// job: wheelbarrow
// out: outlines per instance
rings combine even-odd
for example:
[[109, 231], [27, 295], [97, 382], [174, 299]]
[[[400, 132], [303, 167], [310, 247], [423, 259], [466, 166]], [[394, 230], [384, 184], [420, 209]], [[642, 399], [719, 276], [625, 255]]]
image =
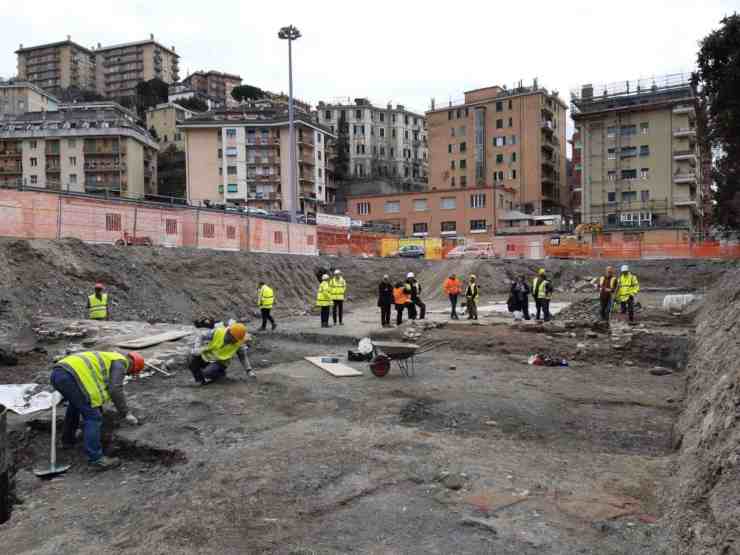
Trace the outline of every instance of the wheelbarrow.
[[381, 378], [386, 376], [389, 372], [391, 368], [391, 363], [394, 361], [404, 377], [411, 377], [415, 375], [415, 356], [430, 351], [439, 346], [439, 344], [425, 345], [424, 346], [412, 343], [392, 342], [373, 342], [373, 350], [374, 358], [370, 365], [371, 372], [377, 377]]

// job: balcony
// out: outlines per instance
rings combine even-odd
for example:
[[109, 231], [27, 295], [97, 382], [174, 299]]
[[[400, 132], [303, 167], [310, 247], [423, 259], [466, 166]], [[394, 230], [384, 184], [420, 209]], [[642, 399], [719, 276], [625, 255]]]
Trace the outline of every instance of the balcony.
[[314, 176], [313, 175], [303, 174], [298, 178], [302, 181], [313, 183], [315, 182]]
[[673, 130], [673, 137], [696, 137], [696, 128], [692, 127], [688, 128], [677, 128]]
[[61, 169], [59, 165], [46, 165], [45, 170], [46, 168], [46, 173], [60, 173]]
[[690, 116], [694, 116], [695, 114], [695, 106], [680, 105], [679, 106], [675, 106], [673, 109], [673, 113], [676, 114], [687, 114]]
[[13, 175], [22, 174], [22, 166], [18, 165], [19, 166], [12, 166], [0, 167], [0, 175]]
[[675, 206], [681, 206], [698, 207], [698, 200], [695, 194], [690, 196], [679, 196], [674, 198], [673, 202]]
[[673, 152], [673, 157], [675, 161], [686, 161], [690, 162], [692, 166], [696, 164], [697, 158], [695, 152], [690, 150], [678, 150]]
[[543, 166], [551, 169], [554, 170], [556, 166], [554, 160], [550, 158], [547, 158], [543, 157], [541, 162]]
[[554, 128], [553, 123], [552, 121], [544, 120], [540, 122], [540, 125], [541, 129], [550, 133], [554, 132]]
[[697, 175], [692, 172], [688, 173], [680, 173], [674, 174], [673, 179], [674, 183], [679, 184], [686, 184], [697, 185]]

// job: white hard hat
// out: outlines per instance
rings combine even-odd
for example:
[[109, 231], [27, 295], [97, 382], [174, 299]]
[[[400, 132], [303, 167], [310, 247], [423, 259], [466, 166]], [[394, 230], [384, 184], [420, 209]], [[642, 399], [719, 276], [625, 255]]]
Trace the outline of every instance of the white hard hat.
[[341, 270], [337, 269], [334, 272], [335, 275], [341, 274], [342, 273]]
[[629, 272], [629, 266], [627, 265], [622, 265], [621, 268], [621, 272]]
[[322, 276], [322, 280], [327, 280], [329, 279], [329, 275], [327, 274], [323, 274]]
[[409, 278], [414, 278], [415, 276], [413, 272], [408, 272], [406, 277]]

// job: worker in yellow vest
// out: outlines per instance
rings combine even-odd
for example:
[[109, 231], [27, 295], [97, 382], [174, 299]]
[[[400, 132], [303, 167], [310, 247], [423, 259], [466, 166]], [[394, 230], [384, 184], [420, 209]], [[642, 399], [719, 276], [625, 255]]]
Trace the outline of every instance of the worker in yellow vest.
[[532, 289], [532, 293], [536, 306], [536, 320], [541, 321], [541, 312], [545, 322], [550, 321], [551, 317], [549, 307], [553, 289], [551, 282], [547, 277], [545, 269], [539, 269], [537, 277], [533, 280]]
[[333, 276], [329, 282], [330, 293], [332, 302], [332, 319], [334, 325], [343, 325], [343, 305], [346, 294], [346, 282], [342, 275], [341, 270], [336, 269]]
[[98, 282], [95, 285], [93, 294], [88, 296], [87, 302], [88, 314], [88, 318], [94, 320], [110, 320], [109, 294], [103, 292], [104, 287], [102, 283]]
[[620, 275], [617, 286], [617, 291], [615, 297], [615, 301], [620, 303], [620, 310], [622, 314], [628, 313], [629, 322], [634, 324], [634, 298], [640, 290], [638, 277], [630, 272], [628, 265], [623, 265], [620, 271]]
[[91, 466], [97, 470], [106, 470], [120, 465], [119, 459], [104, 456], [101, 443], [102, 407], [107, 401], [112, 400], [117, 410], [129, 424], [136, 425], [140, 422], [128, 409], [123, 388], [125, 374], [138, 374], [145, 366], [144, 358], [138, 353], [132, 352], [125, 355], [115, 352], [88, 351], [76, 353], [66, 356], [56, 362], [52, 369], [50, 380], [52, 385], [64, 398], [68, 403], [64, 421], [62, 444], [64, 448], [72, 448], [76, 442], [76, 434], [82, 416], [84, 446]]
[[271, 322], [272, 330], [276, 330], [276, 323], [271, 315], [271, 311], [274, 304], [275, 297], [273, 289], [264, 282], [259, 282], [258, 299], [258, 308], [260, 309], [262, 318], [262, 324], [260, 330], [262, 331], [266, 330], [267, 322]]
[[227, 324], [219, 323], [211, 330], [198, 338], [192, 349], [189, 362], [189, 367], [196, 382], [203, 385], [222, 378], [226, 376], [226, 372], [233, 358], [237, 356], [249, 380], [256, 378], [247, 355], [246, 342], [249, 338], [245, 324], [229, 320]]
[[329, 274], [322, 274], [321, 281], [317, 292], [316, 305], [320, 308], [321, 314], [321, 328], [329, 328], [329, 316], [332, 303], [331, 295], [331, 291], [329, 283]]

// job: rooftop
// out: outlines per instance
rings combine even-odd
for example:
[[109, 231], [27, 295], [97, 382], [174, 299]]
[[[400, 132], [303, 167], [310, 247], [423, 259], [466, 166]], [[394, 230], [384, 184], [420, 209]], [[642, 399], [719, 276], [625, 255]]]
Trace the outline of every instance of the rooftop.
[[6, 82], [0, 82], [0, 89], [5, 89], [16, 88], [20, 89], [25, 88], [32, 90], [38, 94], [48, 98], [48, 99], [58, 103], [59, 99], [46, 91], [37, 86], [32, 83], [24, 81], [8, 81]]
[[[435, 99], [432, 99], [430, 109], [427, 113], [445, 112], [453, 108], [486, 104], [498, 99], [506, 99], [519, 96], [525, 96], [537, 94], [544, 94], [560, 104], [562, 108], [567, 109], [568, 105], [559, 97], [558, 91], [555, 90], [551, 91], [544, 87], [540, 87], [536, 78], [530, 86], [523, 85], [523, 81], [520, 81], [512, 87], [495, 85], [464, 91], [464, 99], [450, 99], [446, 105], [442, 107], [436, 107]], [[483, 96], [480, 95], [490, 90], [490, 94]], [[469, 95], [475, 97], [475, 100], [468, 100]]]
[[[198, 114], [177, 127], [180, 128], [237, 126], [252, 127], [269, 127], [288, 126], [289, 122], [287, 113], [269, 113], [241, 111], [237, 108], [230, 108]], [[312, 120], [308, 114], [296, 113], [295, 122], [322, 132], [332, 137], [337, 137], [328, 128]]]
[[150, 39], [106, 46], [98, 46], [95, 50], [95, 52], [104, 52], [108, 50], [148, 45], [149, 44], [153, 44], [179, 58], [179, 55], [175, 51], [175, 47], [173, 46], [169, 48], [156, 41], [152, 35]]
[[423, 117], [424, 114], [406, 109], [404, 105], [397, 103], [394, 109], [392, 102], [383, 103], [379, 102], [375, 103], [366, 98], [353, 98], [348, 97], [347, 98], [338, 99], [334, 102], [319, 101], [317, 105], [317, 109], [341, 108], [347, 109], [358, 108], [371, 108], [377, 110], [383, 110], [403, 112], [416, 117]]
[[76, 47], [90, 54], [94, 54], [92, 50], [84, 47], [72, 41], [68, 36], [67, 40], [49, 43], [33, 46], [28, 47], [24, 47], [23, 44], [19, 45], [19, 49], [15, 51], [16, 54], [54, 47], [67, 46], [67, 45]]
[[209, 70], [207, 71], [203, 70], [195, 71], [182, 80], [187, 81], [192, 77], [197, 75], [202, 76], [214, 75], [216, 76], [228, 78], [242, 80], [241, 76], [224, 72], [220, 72], [216, 70]]

